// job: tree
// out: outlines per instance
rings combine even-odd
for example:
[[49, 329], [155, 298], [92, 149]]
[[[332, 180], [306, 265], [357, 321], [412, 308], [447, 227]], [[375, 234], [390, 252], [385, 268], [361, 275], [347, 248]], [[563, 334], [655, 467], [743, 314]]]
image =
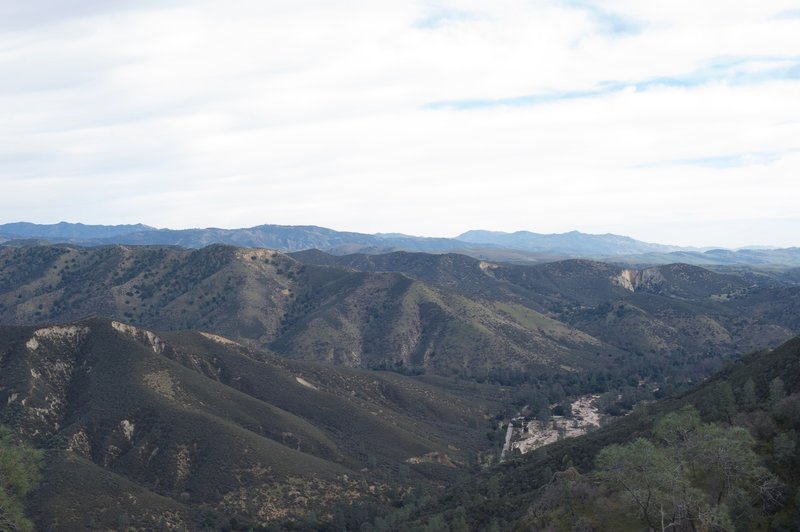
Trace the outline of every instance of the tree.
[[[661, 447], [641, 438], [625, 446], [613, 445], [601, 450], [597, 459], [600, 478], [621, 487], [648, 526], [655, 529], [696, 529], [696, 524], [700, 524], [702, 529], [729, 529], [734, 509], [737, 515], [743, 515], [742, 509], [755, 510], [753, 503], [757, 501], [764, 511], [780, 502], [782, 483], [761, 464], [753, 448], [755, 441], [748, 431], [740, 427], [725, 427], [713, 424], [701, 424], [697, 411], [689, 406], [663, 417], [654, 427], [654, 433]], [[787, 438], [775, 439], [780, 456], [786, 456], [791, 446]]]
[[468, 528], [466, 520], [466, 514], [463, 506], [459, 506], [455, 511], [454, 516], [451, 522], [450, 529], [451, 532], [468, 532]]
[[601, 450], [597, 458], [600, 478], [622, 488], [642, 519], [653, 529], [660, 528], [663, 511], [669, 516], [669, 522], [679, 522], [688, 517], [688, 504], [674, 496], [683, 493], [694, 495], [679, 462], [648, 440], [640, 438], [626, 445], [612, 445]]
[[0, 427], [0, 530], [25, 531], [32, 530], [32, 524], [24, 515], [24, 502], [27, 495], [39, 482], [42, 457], [41, 452], [15, 443], [13, 437], [13, 433], [5, 427]]
[[786, 394], [784, 381], [780, 377], [776, 377], [769, 383], [769, 399], [770, 405], [775, 405], [780, 401], [785, 398]]
[[710, 421], [726, 421], [730, 423], [735, 404], [735, 400], [731, 386], [728, 382], [718, 382], [710, 388], [706, 394], [701, 400], [699, 406], [703, 418]]
[[692, 438], [686, 447], [686, 459], [692, 462], [697, 481], [702, 482], [716, 504], [720, 504], [726, 496], [734, 490], [746, 489], [750, 481], [767, 472], [760, 464], [758, 457], [753, 451], [754, 439], [745, 428], [737, 427], [725, 428], [710, 424], [701, 427]]
[[685, 444], [699, 428], [701, 424], [699, 413], [692, 406], [687, 406], [676, 412], [672, 412], [663, 417], [654, 427], [654, 433], [661, 443], [669, 447], [674, 447]]
[[796, 432], [793, 430], [778, 434], [773, 441], [773, 456], [776, 462], [783, 464], [790, 464], [795, 454], [796, 446]]
[[755, 391], [755, 382], [749, 377], [740, 390], [738, 400], [740, 406], [743, 410], [748, 412], [753, 410], [757, 404], [757, 399]]

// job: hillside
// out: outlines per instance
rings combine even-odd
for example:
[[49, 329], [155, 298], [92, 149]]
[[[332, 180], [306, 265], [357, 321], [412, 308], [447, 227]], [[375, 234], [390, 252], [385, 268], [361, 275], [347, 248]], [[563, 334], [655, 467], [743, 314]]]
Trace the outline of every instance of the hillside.
[[288, 356], [362, 367], [430, 370], [444, 375], [484, 371], [494, 367], [582, 368], [596, 365], [600, 354], [617, 354], [617, 350], [535, 311], [505, 300], [493, 301], [413, 280], [403, 274], [380, 272], [355, 272], [349, 269], [304, 265], [276, 251], [213, 246], [194, 251], [175, 248], [114, 246], [93, 248], [45, 247], [0, 248], [0, 320], [5, 323], [42, 323], [75, 319], [94, 313], [156, 329], [204, 329], [263, 347], [269, 346]]
[[0, 235], [15, 239], [40, 238], [38, 239], [74, 240], [87, 241], [93, 239], [112, 238], [118, 236], [155, 230], [156, 229], [142, 224], [120, 225], [89, 225], [78, 223], [61, 222], [56, 224], [35, 224], [27, 222], [0, 224]]
[[[118, 525], [123, 516], [138, 527], [156, 526], [162, 518], [171, 525], [195, 528], [198, 509], [203, 508], [208, 520], [237, 518], [243, 522], [279, 522], [306, 515], [310, 504], [322, 512], [336, 504], [360, 500], [387, 500], [389, 487], [454, 479], [481, 446], [486, 403], [464, 399], [399, 375], [367, 373], [289, 361], [207, 333], [183, 332], [159, 334], [115, 321], [96, 318], [46, 327], [0, 327], [0, 420], [47, 451], [43, 484], [36, 495], [36, 517], [42, 528], [79, 529], [93, 521], [103, 527]], [[446, 456], [441, 465], [427, 456]]]
[[[794, 530], [800, 525], [796, 493], [799, 486], [797, 432], [800, 427], [800, 337], [772, 350], [753, 353], [681, 396], [642, 406], [633, 413], [584, 436], [560, 441], [512, 460], [464, 482], [434, 500], [422, 503], [413, 516], [390, 511], [380, 519], [398, 528], [415, 529], [464, 522], [467, 530], [560, 530], [578, 528], [596, 530], [639, 530], [647, 528], [640, 511], [628, 507], [626, 491], [609, 480], [608, 472], [601, 471], [598, 456], [605, 450], [607, 460], [611, 454], [636, 449], [644, 453], [648, 447], [639, 437], [663, 446], [664, 429], [675, 430], [682, 422], [688, 431], [683, 437], [693, 445], [693, 453], [718, 452], [708, 455], [706, 467], [709, 475], [716, 475], [716, 464], [720, 456], [732, 482], [744, 483], [737, 490], [758, 488], [754, 498], [736, 502], [732, 500], [716, 514], [707, 514], [703, 526], [699, 515], [693, 525], [672, 525], [676, 530], [705, 529], [708, 522], [719, 523], [715, 529], [740, 530]], [[659, 461], [637, 462], [644, 468], [629, 481], [645, 480], [658, 469]], [[717, 493], [713, 476], [708, 476], [693, 493], [701, 502], [705, 492]], [[662, 496], [657, 483], [664, 479], [652, 476], [652, 497]], [[646, 455], [629, 455], [630, 460], [641, 460]], [[700, 417], [692, 422], [692, 411], [699, 412]], [[675, 516], [668, 512], [666, 524]], [[720, 498], [729, 496], [722, 490]]]
[[744, 275], [719, 273], [691, 265], [679, 264], [633, 269], [595, 261], [569, 260], [537, 265], [515, 265], [483, 261], [456, 254], [437, 255], [399, 252], [374, 256], [361, 254], [333, 256], [315, 250], [291, 254], [300, 262], [348, 268], [368, 272], [398, 272], [439, 287], [482, 300], [508, 303], [537, 312], [634, 356], [634, 370], [653, 374], [666, 365], [684, 365], [696, 371], [704, 365], [712, 364], [699, 372], [708, 375], [725, 358], [734, 357], [741, 349], [750, 350], [778, 344], [800, 331], [799, 314], [800, 288], [791, 282], [775, 278], [756, 283]]
[[[524, 511], [539, 499], [544, 477], [572, 462], [584, 475], [602, 447], [650, 434], [654, 416], [686, 404], [683, 398], [652, 404], [582, 438], [563, 441], [467, 480], [499, 457], [505, 432], [502, 423], [526, 409], [539, 420], [550, 420], [572, 397], [594, 395], [606, 420], [626, 414], [638, 403], [682, 390], [735, 359], [740, 350], [776, 345], [800, 330], [800, 287], [776, 276], [762, 282], [683, 264], [634, 269], [595, 261], [569, 260], [537, 265], [502, 264], [457, 254], [395, 253], [336, 256], [312, 250], [289, 255], [271, 250], [212, 245], [198, 250], [161, 246], [47, 246], [0, 247], [0, 323], [19, 324], [0, 328], [0, 420], [46, 452], [42, 486], [32, 495], [38, 524], [55, 528], [193, 526], [245, 528], [262, 522], [305, 529], [331, 525], [340, 529], [383, 518], [423, 526], [412, 515], [420, 508], [424, 519], [452, 520], [457, 507], [479, 528], [497, 523], [534, 523]], [[790, 393], [797, 386], [791, 345], [748, 360], [743, 373], [760, 391], [781, 366]], [[438, 486], [461, 486], [442, 500]], [[740, 390], [745, 384], [734, 379], [729, 386]], [[730, 371], [712, 380], [734, 378]], [[708, 400], [694, 402], [708, 410]]]
[[254, 347], [268, 347], [286, 356], [356, 367], [390, 369], [410, 373], [424, 372], [482, 380], [499, 368], [521, 371], [533, 379], [543, 371], [618, 371], [623, 367], [657, 383], [673, 377], [681, 382], [706, 376], [741, 350], [776, 345], [800, 331], [800, 286], [778, 280], [754, 284], [741, 275], [723, 274], [688, 265], [669, 265], [636, 270], [593, 261], [571, 260], [528, 266], [482, 261], [458, 254], [393, 253], [381, 255], [334, 256], [311, 250], [290, 256], [275, 251], [214, 245], [197, 250], [154, 246], [111, 246], [84, 248], [61, 246], [0, 247], [0, 321], [11, 325], [75, 320], [94, 313], [158, 330], [200, 329], [236, 339]]

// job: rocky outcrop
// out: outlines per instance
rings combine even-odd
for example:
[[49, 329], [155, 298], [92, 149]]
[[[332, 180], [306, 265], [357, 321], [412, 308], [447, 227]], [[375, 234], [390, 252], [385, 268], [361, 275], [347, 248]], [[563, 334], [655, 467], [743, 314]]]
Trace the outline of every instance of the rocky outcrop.
[[136, 340], [147, 345], [157, 354], [163, 354], [166, 346], [165, 342], [155, 334], [150, 331], [142, 329], [123, 323], [115, 321], [111, 321], [111, 326], [116, 330], [130, 336]]
[[21, 427], [22, 431], [32, 438], [45, 438], [55, 433], [61, 428], [66, 411], [66, 398], [76, 365], [75, 353], [89, 334], [89, 328], [80, 326], [55, 326], [37, 329], [25, 345], [28, 352], [29, 377], [27, 390], [9, 396], [8, 404], [18, 400], [25, 409], [25, 415]]
[[658, 268], [649, 268], [641, 270], [627, 269], [622, 270], [618, 276], [611, 277], [611, 281], [615, 284], [632, 292], [641, 291], [650, 291], [657, 292], [665, 282], [665, 279]]

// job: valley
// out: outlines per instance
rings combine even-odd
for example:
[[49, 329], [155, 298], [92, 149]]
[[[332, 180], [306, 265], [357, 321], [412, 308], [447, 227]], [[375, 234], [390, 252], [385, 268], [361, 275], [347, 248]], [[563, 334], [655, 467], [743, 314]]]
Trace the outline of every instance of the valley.
[[[776, 276], [760, 279], [682, 264], [635, 268], [582, 259], [523, 265], [489, 261], [458, 254], [409, 253], [334, 255], [315, 250], [286, 254], [275, 250], [213, 245], [199, 249], [159, 246], [0, 245], [0, 354], [0, 421], [30, 445], [43, 451], [42, 482], [33, 495], [37, 527], [69, 530], [95, 526], [128, 529], [350, 529], [363, 523], [414, 522], [413, 512], [447, 507], [451, 490], [549, 455], [555, 449], [611, 437], [658, 405], [687, 393], [748, 352], [773, 348], [800, 332], [800, 286]], [[567, 463], [548, 466], [560, 472]]]

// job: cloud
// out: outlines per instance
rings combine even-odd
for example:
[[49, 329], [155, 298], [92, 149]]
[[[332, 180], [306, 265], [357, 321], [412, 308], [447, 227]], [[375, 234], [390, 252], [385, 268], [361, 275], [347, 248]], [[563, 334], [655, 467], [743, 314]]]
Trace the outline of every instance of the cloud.
[[600, 97], [623, 91], [646, 91], [665, 87], [684, 88], [693, 88], [714, 83], [724, 83], [728, 85], [746, 85], [785, 80], [800, 80], [800, 57], [766, 57], [764, 58], [727, 58], [717, 59], [696, 71], [680, 75], [659, 77], [635, 81], [598, 81], [594, 88], [581, 90], [572, 90], [516, 96], [496, 99], [479, 99], [431, 102], [423, 106], [429, 109], [441, 109], [445, 108], [464, 110], [501, 106], [522, 106], [535, 105], [574, 99]]
[[678, 160], [659, 163], [651, 163], [639, 166], [643, 168], [673, 167], [688, 166], [695, 166], [721, 169], [748, 166], [761, 166], [768, 165], [777, 161], [791, 152], [782, 153], [772, 152], [761, 152], [759, 153], [748, 153], [728, 155], [709, 156], [692, 159]]
[[782, 19], [795, 19], [800, 18], [800, 9], [787, 9], [789, 10], [784, 10], [776, 14], [774, 18], [779, 20]]
[[486, 14], [475, 11], [467, 11], [450, 7], [445, 7], [440, 4], [433, 4], [426, 6], [423, 10], [423, 14], [414, 22], [413, 26], [417, 28], [432, 30], [439, 29], [446, 25], [464, 22], [469, 22], [488, 18]]
[[82, 18], [115, 14], [175, 5], [177, 0], [117, 0], [110, 2], [103, 0], [27, 0], [23, 2], [5, 2], [0, 5], [0, 30], [18, 32], [25, 31], [44, 26], [51, 26], [55, 24], [66, 23]]
[[642, 23], [634, 19], [604, 8], [602, 3], [588, 0], [566, 0], [563, 5], [584, 11], [590, 18], [601, 34], [613, 36], [629, 36], [640, 32], [644, 27]]

